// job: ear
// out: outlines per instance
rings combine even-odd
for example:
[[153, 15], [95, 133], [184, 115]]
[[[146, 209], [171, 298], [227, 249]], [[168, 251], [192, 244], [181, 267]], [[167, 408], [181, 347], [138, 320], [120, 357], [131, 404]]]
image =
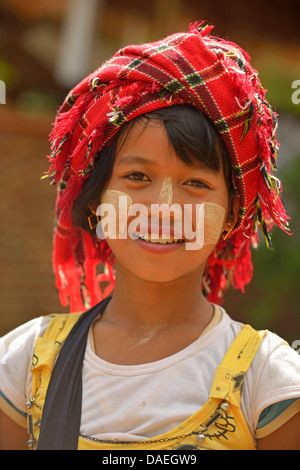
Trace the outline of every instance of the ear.
[[89, 207], [91, 213], [87, 218], [90, 229], [92, 232], [96, 227], [97, 225], [100, 221], [100, 217], [96, 215], [96, 211], [93, 209]]
[[97, 225], [100, 221], [100, 217], [96, 215], [96, 210], [99, 204], [98, 204], [94, 202], [90, 202], [90, 203], [88, 206], [89, 215], [87, 217], [88, 224], [91, 231], [93, 231], [96, 227]]
[[238, 221], [239, 216], [240, 202], [239, 198], [235, 196], [232, 200], [224, 223], [223, 231], [223, 235], [222, 237], [224, 241], [229, 235], [229, 234], [234, 228]]

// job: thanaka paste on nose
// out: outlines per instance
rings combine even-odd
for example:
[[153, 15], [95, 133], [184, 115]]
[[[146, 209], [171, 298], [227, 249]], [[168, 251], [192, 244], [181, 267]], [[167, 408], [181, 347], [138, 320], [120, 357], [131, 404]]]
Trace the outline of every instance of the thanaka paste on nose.
[[163, 180], [163, 182], [159, 197], [159, 202], [167, 203], [170, 207], [171, 203], [172, 205], [173, 195], [172, 181], [171, 177], [168, 177]]

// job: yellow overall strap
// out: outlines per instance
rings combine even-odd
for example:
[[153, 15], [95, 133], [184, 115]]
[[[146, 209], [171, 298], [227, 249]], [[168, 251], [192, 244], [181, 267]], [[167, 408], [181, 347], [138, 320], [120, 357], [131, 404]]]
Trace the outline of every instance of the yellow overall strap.
[[32, 361], [32, 392], [33, 406], [31, 412], [33, 418], [34, 434], [36, 441], [38, 437], [43, 409], [47, 390], [55, 362], [62, 345], [75, 324], [78, 320], [81, 314], [58, 314], [56, 315], [50, 315], [51, 319], [43, 337], [38, 337], [35, 343]]
[[257, 331], [248, 325], [244, 325], [241, 331], [229, 348], [221, 364], [217, 369], [212, 385], [210, 393], [210, 398], [214, 398], [228, 401], [234, 406], [239, 407], [240, 405], [241, 393], [246, 373], [254, 358], [263, 338], [268, 331]]
[[44, 336], [37, 341], [35, 352], [35, 363], [33, 369], [33, 393], [30, 402], [36, 404], [33, 409], [39, 408], [40, 415], [35, 423], [38, 436], [37, 449], [42, 450], [67, 450], [77, 448], [81, 415], [82, 393], [82, 369], [89, 329], [94, 321], [103, 311], [112, 297], [107, 297], [98, 304], [81, 314], [58, 315], [53, 318]]

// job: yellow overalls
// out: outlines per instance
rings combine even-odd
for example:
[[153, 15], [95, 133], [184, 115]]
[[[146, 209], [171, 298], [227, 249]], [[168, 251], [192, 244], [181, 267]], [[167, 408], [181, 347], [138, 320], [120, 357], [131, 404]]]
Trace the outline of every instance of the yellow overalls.
[[[204, 406], [181, 424], [169, 431], [153, 438], [135, 443], [114, 443], [107, 441], [101, 441], [79, 435], [78, 450], [174, 450], [178, 449], [237, 450], [256, 450], [255, 444], [240, 409], [241, 395], [245, 374], [253, 359], [264, 335], [265, 331], [255, 331], [250, 326], [245, 325], [230, 347], [221, 364], [216, 370], [208, 400]], [[35, 441], [38, 441], [40, 426], [45, 398], [53, 367], [62, 344], [81, 314], [54, 315], [43, 337], [37, 338], [34, 349], [32, 367], [32, 394], [30, 400], [31, 405], [29, 413], [33, 427], [32, 431]]]

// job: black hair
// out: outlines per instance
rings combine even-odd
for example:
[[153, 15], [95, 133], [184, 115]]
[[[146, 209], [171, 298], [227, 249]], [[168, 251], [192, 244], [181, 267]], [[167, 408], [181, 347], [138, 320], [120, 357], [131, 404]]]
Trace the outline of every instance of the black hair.
[[202, 162], [211, 169], [218, 172], [223, 171], [230, 198], [233, 194], [231, 162], [223, 141], [208, 118], [199, 110], [190, 105], [178, 105], [153, 111], [138, 117], [124, 124], [110, 143], [96, 156], [94, 169], [90, 177], [85, 183], [81, 192], [73, 204], [72, 219], [74, 224], [86, 230], [90, 230], [87, 219], [91, 214], [89, 207], [100, 202], [101, 195], [108, 185], [113, 169], [115, 156], [118, 145], [124, 143], [129, 132], [137, 121], [144, 121], [145, 127], [150, 120], [158, 120], [163, 122], [169, 139], [178, 157], [189, 166], [196, 160]]

